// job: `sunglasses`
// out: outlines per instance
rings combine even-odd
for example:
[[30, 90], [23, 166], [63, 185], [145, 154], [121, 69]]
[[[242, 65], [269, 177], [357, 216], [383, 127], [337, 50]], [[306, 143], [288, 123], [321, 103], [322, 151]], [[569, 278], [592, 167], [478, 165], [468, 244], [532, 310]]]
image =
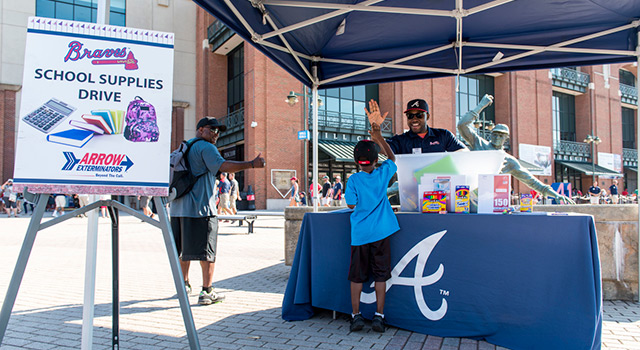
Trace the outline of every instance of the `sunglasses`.
[[413, 118], [423, 119], [425, 115], [425, 113], [423, 112], [419, 113], [406, 113], [407, 119], [410, 120], [415, 119]]
[[211, 132], [215, 134], [219, 134], [220, 132], [221, 131], [217, 128], [207, 127], [204, 128], [207, 129]]

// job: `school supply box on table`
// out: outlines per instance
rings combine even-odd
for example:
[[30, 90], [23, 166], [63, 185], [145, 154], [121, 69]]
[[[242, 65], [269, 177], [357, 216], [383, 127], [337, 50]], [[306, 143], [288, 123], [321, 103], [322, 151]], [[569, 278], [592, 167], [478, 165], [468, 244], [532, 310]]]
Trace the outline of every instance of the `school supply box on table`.
[[[448, 190], [447, 211], [455, 212], [455, 192], [456, 186], [469, 186], [469, 192], [471, 212], [476, 208], [477, 200], [478, 174], [499, 174], [506, 152], [499, 150], [493, 151], [451, 152], [445, 152], [418, 154], [396, 155], [396, 161], [398, 172], [399, 195], [402, 212], [421, 212], [423, 196], [425, 191], [434, 191], [436, 186], [447, 187], [442, 179], [449, 178]], [[420, 188], [423, 184], [422, 193]]]

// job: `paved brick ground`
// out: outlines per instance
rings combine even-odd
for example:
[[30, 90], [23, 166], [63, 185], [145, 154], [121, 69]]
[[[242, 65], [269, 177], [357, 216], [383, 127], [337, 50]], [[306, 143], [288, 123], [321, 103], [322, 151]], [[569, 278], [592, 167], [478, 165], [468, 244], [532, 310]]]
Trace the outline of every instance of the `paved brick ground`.
[[[189, 297], [202, 349], [447, 349], [499, 350], [504, 348], [468, 339], [434, 337], [391, 328], [384, 335], [369, 331], [349, 335], [348, 324], [341, 315], [334, 321], [330, 312], [324, 312], [309, 320], [300, 322], [285, 322], [280, 317], [282, 299], [290, 268], [283, 264], [284, 248], [283, 218], [267, 217], [256, 221], [256, 234], [246, 235], [246, 229], [225, 223], [221, 224], [219, 244], [220, 254], [214, 277], [216, 288], [228, 296], [224, 302], [209, 306], [198, 306], [196, 291]], [[65, 223], [39, 232], [1, 349], [76, 349], [80, 347], [87, 219], [74, 218]], [[160, 231], [132, 217], [123, 217], [121, 227], [121, 349], [187, 349], [188, 343]], [[111, 348], [111, 275], [110, 220], [100, 218], [94, 338], [94, 349]], [[640, 307], [637, 303], [605, 302], [605, 310], [602, 347], [606, 349], [640, 349]], [[4, 297], [28, 223], [30, 218], [8, 218], [2, 213], [0, 222], [0, 298]], [[201, 285], [200, 267], [194, 264], [190, 276], [193, 286]]]

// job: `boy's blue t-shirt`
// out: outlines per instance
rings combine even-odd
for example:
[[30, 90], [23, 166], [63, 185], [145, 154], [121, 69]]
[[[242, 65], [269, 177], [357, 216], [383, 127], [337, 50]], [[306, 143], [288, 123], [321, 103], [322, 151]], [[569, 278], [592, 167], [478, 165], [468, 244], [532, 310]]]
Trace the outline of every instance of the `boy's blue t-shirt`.
[[370, 174], [362, 171], [358, 173], [351, 175], [348, 180], [345, 195], [347, 205], [355, 205], [355, 209], [350, 218], [351, 224], [351, 246], [357, 246], [378, 241], [387, 237], [396, 232], [400, 229], [397, 219], [392, 209], [387, 197], [387, 187], [390, 180], [397, 170], [397, 166], [392, 160], [386, 160], [376, 169]]

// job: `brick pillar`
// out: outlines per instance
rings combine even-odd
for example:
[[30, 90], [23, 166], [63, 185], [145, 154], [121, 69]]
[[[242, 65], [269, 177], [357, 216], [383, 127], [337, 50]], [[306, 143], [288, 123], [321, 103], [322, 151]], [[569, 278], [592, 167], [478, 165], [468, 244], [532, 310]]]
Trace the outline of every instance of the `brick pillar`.
[[173, 101], [172, 113], [171, 132], [171, 150], [175, 149], [180, 145], [181, 141], [185, 139], [184, 130], [185, 122], [184, 117], [185, 113], [185, 109], [189, 107], [189, 102]]
[[2, 177], [0, 181], [4, 182], [7, 178], [13, 178], [15, 151], [16, 113], [16, 92], [19, 87], [12, 87], [1, 86], [0, 91], [0, 146], [0, 174]]

